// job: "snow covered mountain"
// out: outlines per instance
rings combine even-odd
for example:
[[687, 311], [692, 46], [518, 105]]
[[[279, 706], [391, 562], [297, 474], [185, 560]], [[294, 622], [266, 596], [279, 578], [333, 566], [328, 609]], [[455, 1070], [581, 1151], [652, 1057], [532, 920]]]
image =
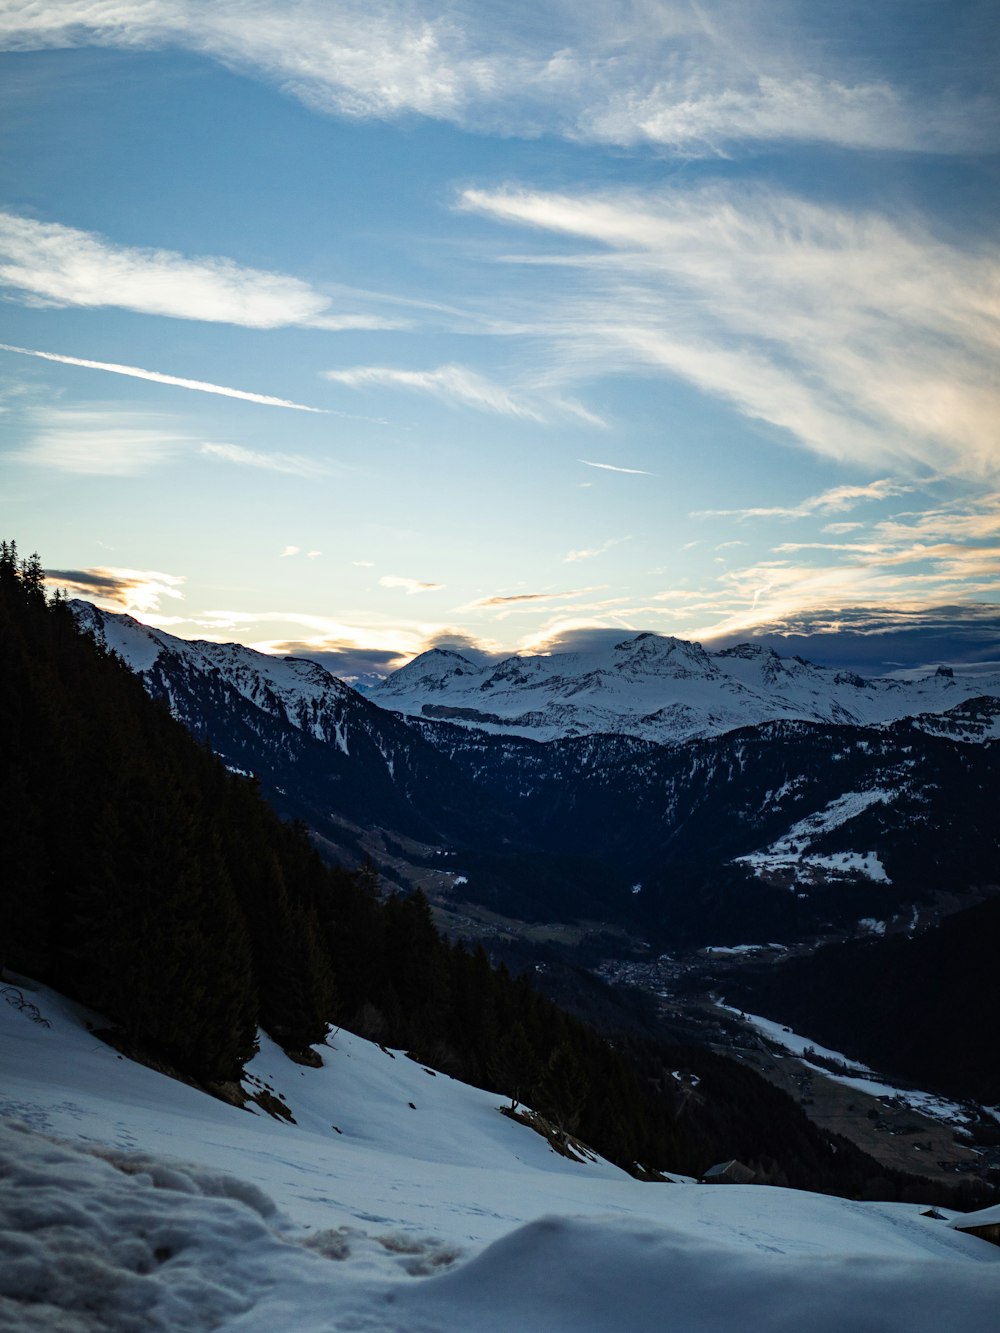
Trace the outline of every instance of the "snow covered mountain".
[[176, 663], [182, 661], [189, 675], [222, 681], [265, 712], [283, 717], [300, 731], [337, 746], [344, 754], [350, 753], [349, 737], [353, 738], [366, 711], [357, 707], [358, 694], [318, 664], [305, 659], [269, 656], [235, 643], [222, 644], [205, 640], [185, 640], [142, 624], [130, 616], [105, 612], [85, 601], [74, 601], [71, 606], [80, 627], [98, 637], [149, 685], [160, 684], [172, 711], [184, 721], [184, 700], [175, 690]]
[[449, 759], [424, 740], [405, 720], [374, 705], [317, 663], [298, 658], [270, 656], [240, 645], [185, 640], [142, 624], [127, 615], [104, 612], [84, 601], [70, 604], [80, 627], [105, 643], [141, 680], [150, 694], [167, 702], [173, 715], [213, 749], [232, 771], [257, 777], [268, 800], [286, 817], [302, 818], [333, 847], [358, 860], [369, 850], [358, 841], [359, 831], [378, 828], [430, 841], [481, 835], [483, 823], [493, 817], [487, 803], [467, 800], [464, 779]]
[[995, 1326], [1000, 1299], [1000, 1249], [957, 1228], [975, 1219], [918, 1205], [861, 1202], [773, 1187], [639, 1182], [599, 1159], [573, 1162], [552, 1152], [544, 1140], [499, 1114], [496, 1098], [339, 1030], [320, 1048], [322, 1068], [295, 1065], [264, 1037], [246, 1078], [247, 1093], [266, 1090], [289, 1110], [290, 1121], [234, 1107], [122, 1057], [91, 1035], [100, 1018], [44, 988], [26, 983], [42, 1024], [0, 999], [0, 1236], [0, 1322], [12, 1333], [65, 1329], [80, 1333], [177, 1333], [360, 1330], [382, 1333], [612, 1333], [654, 1333], [668, 1326], [694, 1333], [789, 1333], [807, 1326], [816, 1333], [865, 1328], [873, 1333], [980, 1333]]
[[[77, 602], [77, 620], [102, 638], [232, 769], [257, 775], [264, 793], [283, 815], [303, 818], [336, 856], [357, 861], [370, 852], [385, 872], [424, 886], [438, 902], [470, 902], [521, 920], [597, 920], [618, 923], [662, 942], [780, 939], [902, 915], [930, 920], [937, 898], [995, 882], [1000, 845], [993, 803], [1000, 776], [1000, 699], [944, 673], [915, 682], [860, 681], [751, 648], [710, 655], [695, 645], [646, 635], [608, 650], [615, 673], [604, 689], [626, 734], [601, 731], [543, 742], [557, 708], [589, 710], [594, 672], [565, 670], [570, 655], [512, 660], [487, 671], [444, 649], [418, 658], [385, 683], [406, 686], [414, 711], [404, 716], [363, 697], [315, 663], [260, 654], [239, 645], [187, 641]], [[504, 733], [507, 722], [473, 723], [458, 704], [417, 703], [463, 689], [481, 695], [487, 681], [514, 706], [522, 689], [552, 701], [531, 736]], [[641, 734], [645, 704], [665, 690], [687, 691], [688, 723], [705, 733], [667, 746]], [[758, 720], [769, 709], [837, 715]], [[389, 863], [381, 849], [408, 839], [406, 856]], [[868, 725], [848, 721], [845, 698]], [[757, 720], [737, 728], [738, 708]]]
[[643, 632], [609, 647], [590, 651], [514, 657], [481, 667], [454, 650], [436, 649], [423, 653], [367, 693], [381, 707], [410, 716], [444, 721], [494, 734], [512, 734], [545, 741], [593, 733], [622, 733], [664, 745], [782, 719], [871, 726], [922, 713], [939, 713], [976, 696], [1000, 696], [1000, 674], [959, 676], [944, 668], [919, 680], [867, 679], [777, 655], [773, 650], [749, 643], [709, 654], [699, 644]]

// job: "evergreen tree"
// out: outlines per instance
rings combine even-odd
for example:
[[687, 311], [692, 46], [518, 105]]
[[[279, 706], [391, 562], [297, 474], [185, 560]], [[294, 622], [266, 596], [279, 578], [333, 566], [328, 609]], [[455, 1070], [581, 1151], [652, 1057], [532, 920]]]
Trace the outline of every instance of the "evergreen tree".
[[564, 1040], [554, 1049], [542, 1074], [538, 1090], [541, 1110], [553, 1124], [560, 1139], [564, 1141], [579, 1127], [586, 1105], [589, 1089], [588, 1077], [569, 1040]]
[[503, 1035], [489, 1063], [490, 1077], [510, 1100], [510, 1110], [516, 1110], [520, 1103], [532, 1101], [539, 1082], [539, 1068], [537, 1058], [521, 1022], [515, 1022]]

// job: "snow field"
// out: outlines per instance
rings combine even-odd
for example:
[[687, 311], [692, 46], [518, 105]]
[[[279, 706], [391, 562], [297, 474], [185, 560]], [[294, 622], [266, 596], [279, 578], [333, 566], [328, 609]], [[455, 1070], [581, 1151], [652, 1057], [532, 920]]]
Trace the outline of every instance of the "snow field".
[[[827, 1079], [875, 1097], [892, 1098], [929, 1117], [953, 1125], [965, 1125], [970, 1119], [970, 1112], [962, 1104], [934, 1093], [896, 1086], [885, 1081], [868, 1066], [801, 1036], [782, 1024], [719, 1002], [718, 1007], [740, 1017], [772, 1042], [798, 1057]], [[810, 1054], [843, 1066], [842, 1072], [837, 1072], [810, 1060]], [[999, 1120], [1000, 1114], [989, 1108], [982, 1108]]]
[[783, 871], [796, 873], [800, 878], [807, 878], [810, 871], [832, 876], [861, 877], [880, 883], [890, 883], [881, 861], [875, 852], [841, 852], [823, 855], [809, 852], [809, 844], [831, 830], [847, 823], [876, 803], [890, 803], [895, 793], [879, 788], [873, 788], [865, 791], [844, 793], [821, 810], [807, 816], [790, 827], [782, 837], [767, 848], [736, 858], [737, 863], [745, 863], [759, 876]]
[[497, 1113], [498, 1099], [343, 1032], [331, 1035], [322, 1070], [299, 1067], [265, 1039], [251, 1067], [253, 1078], [284, 1099], [298, 1122], [292, 1125], [224, 1104], [118, 1056], [86, 1031], [86, 1012], [41, 987], [29, 994], [52, 1027], [0, 1003], [0, 1114], [23, 1123], [0, 1122], [0, 1325], [14, 1333], [130, 1333], [219, 1328], [236, 1333], [315, 1333], [352, 1329], [387, 1333], [648, 1330], [842, 1333], [846, 1330], [980, 1333], [995, 1327], [1000, 1301], [1000, 1249], [921, 1216], [915, 1205], [864, 1204], [781, 1189], [638, 1183], [605, 1162], [573, 1163], [553, 1153], [541, 1138]]

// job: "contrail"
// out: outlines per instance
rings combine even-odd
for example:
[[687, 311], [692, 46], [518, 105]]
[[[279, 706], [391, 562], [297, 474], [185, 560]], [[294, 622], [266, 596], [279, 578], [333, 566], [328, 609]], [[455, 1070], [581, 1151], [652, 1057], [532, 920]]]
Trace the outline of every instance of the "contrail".
[[248, 401], [264, 405], [325, 414], [325, 410], [280, 398], [170, 375], [141, 368], [112, 363], [107, 363], [19, 347], [0, 343], [0, 350], [7, 351], [60, 363], [98, 370], [159, 383]]
[[637, 469], [621, 467], [609, 464], [580, 459], [579, 462], [589, 467], [621, 473], [650, 476], [655, 475], [649, 472]]

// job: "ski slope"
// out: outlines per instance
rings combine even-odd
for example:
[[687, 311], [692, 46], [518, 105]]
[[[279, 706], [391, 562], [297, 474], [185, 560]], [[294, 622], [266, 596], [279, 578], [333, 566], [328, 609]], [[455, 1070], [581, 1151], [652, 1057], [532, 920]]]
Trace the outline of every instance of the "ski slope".
[[87, 1031], [87, 1012], [40, 986], [25, 990], [50, 1027], [0, 1000], [0, 1323], [13, 1333], [222, 1329], [258, 1333], [382, 1330], [386, 1333], [653, 1330], [842, 1333], [849, 1330], [979, 1333], [995, 1327], [1000, 1301], [1000, 1248], [952, 1230], [914, 1205], [857, 1203], [778, 1188], [639, 1183], [605, 1162], [572, 1162], [555, 1154], [539, 1136], [498, 1114], [498, 1099], [344, 1032], [330, 1034], [321, 1069], [301, 1068], [263, 1037], [246, 1086], [267, 1088], [289, 1106], [295, 1125], [233, 1107], [122, 1058]]

